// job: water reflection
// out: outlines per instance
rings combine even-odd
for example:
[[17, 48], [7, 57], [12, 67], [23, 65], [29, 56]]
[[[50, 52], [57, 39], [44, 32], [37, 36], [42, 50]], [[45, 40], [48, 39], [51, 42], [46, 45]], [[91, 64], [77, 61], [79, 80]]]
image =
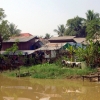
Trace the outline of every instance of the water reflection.
[[82, 82], [82, 80], [74, 81], [76, 80], [65, 80], [67, 79], [60, 80], [50, 79], [52, 80], [46, 79], [40, 79], [24, 78], [8, 78], [1, 75], [0, 76], [0, 100], [99, 100], [100, 98], [100, 83], [96, 83], [85, 81], [86, 82]]

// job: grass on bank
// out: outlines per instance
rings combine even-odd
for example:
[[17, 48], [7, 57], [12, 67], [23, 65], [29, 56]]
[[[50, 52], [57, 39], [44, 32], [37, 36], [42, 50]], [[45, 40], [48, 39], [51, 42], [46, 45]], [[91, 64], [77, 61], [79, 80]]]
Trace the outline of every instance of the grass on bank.
[[[25, 73], [23, 72], [28, 72], [28, 70], [31, 74], [32, 79], [33, 78], [46, 79], [62, 79], [67, 78], [73, 76], [80, 76], [95, 72], [96, 72], [96, 69], [92, 69], [87, 67], [88, 68], [83, 69], [75, 68], [70, 68], [62, 66], [59, 64], [59, 65], [55, 63], [51, 64], [47, 63], [43, 64], [35, 65], [24, 67], [26, 66], [21, 66], [20, 68], [20, 74]], [[19, 72], [18, 70], [15, 70], [11, 71], [7, 71], [3, 73], [3, 74], [7, 76], [16, 77], [16, 73], [19, 73]]]

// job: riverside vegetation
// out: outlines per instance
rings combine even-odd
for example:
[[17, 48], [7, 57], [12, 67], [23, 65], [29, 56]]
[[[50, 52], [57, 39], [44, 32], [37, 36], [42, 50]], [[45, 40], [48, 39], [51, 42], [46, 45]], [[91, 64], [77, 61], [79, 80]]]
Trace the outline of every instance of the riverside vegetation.
[[59, 79], [74, 78], [79, 78], [83, 75], [90, 74], [88, 73], [93, 73], [97, 71], [96, 69], [92, 69], [89, 67], [83, 68], [85, 69], [73, 68], [69, 68], [65, 66], [62, 66], [60, 62], [61, 61], [57, 61], [54, 63], [50, 64], [48, 63], [36, 65], [28, 66], [27, 67], [23, 66], [20, 67], [20, 70], [16, 70], [18, 69], [11, 71], [6, 71], [1, 74], [12, 77], [16, 77], [16, 73], [20, 73], [20, 76], [22, 73], [29, 72], [31, 75], [28, 77], [43, 79]]

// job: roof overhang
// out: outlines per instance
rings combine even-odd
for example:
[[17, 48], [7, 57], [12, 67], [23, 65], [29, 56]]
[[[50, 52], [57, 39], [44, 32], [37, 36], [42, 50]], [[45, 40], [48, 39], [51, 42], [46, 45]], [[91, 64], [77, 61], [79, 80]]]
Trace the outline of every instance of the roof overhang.
[[1, 54], [6, 55], [29, 55], [35, 52], [35, 50], [19, 50], [15, 52], [9, 51], [10, 52], [5, 51], [1, 51]]

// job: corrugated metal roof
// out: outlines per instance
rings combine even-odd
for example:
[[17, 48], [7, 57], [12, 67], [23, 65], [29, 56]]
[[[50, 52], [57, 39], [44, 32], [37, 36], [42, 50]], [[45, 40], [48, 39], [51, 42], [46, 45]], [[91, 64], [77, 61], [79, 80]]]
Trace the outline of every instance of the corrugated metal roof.
[[50, 41], [53, 40], [61, 40], [59, 41], [63, 40], [61, 41], [66, 40], [73, 40], [78, 43], [80, 43], [86, 40], [85, 38], [80, 38], [73, 36], [63, 36], [61, 37], [53, 37], [49, 39]]
[[2, 42], [17, 42], [15, 41], [22, 42], [26, 42], [36, 37], [37, 36], [30, 36], [26, 37], [17, 37], [11, 38], [8, 40]]
[[47, 43], [47, 44], [42, 46], [41, 48], [37, 49], [36, 50], [36, 51], [41, 50], [55, 50], [59, 49], [65, 45], [67, 43]]
[[76, 40], [77, 43], [81, 43], [85, 41], [87, 39], [85, 38], [73, 38], [75, 42]]
[[56, 48], [57, 47], [51, 47], [45, 48], [47, 47], [42, 47], [38, 49], [35, 51], [44, 50], [55, 50], [60, 49], [60, 47]]
[[72, 39], [76, 36], [62, 36], [60, 37], [53, 37], [48, 40], [63, 40]]

